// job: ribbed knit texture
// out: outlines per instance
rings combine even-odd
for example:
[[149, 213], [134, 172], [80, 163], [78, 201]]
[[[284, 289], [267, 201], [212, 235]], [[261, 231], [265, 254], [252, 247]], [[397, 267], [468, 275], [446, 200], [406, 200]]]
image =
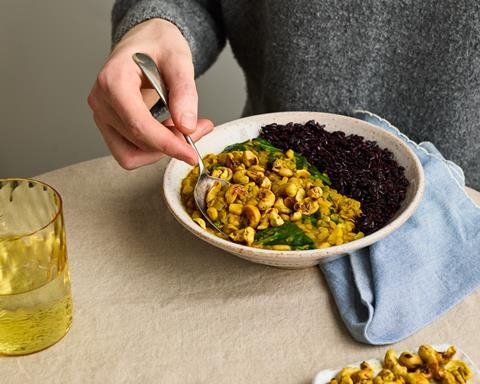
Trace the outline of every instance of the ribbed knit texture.
[[156, 17], [164, 18], [178, 25], [192, 48], [197, 77], [212, 64], [228, 38], [236, 57], [246, 76], [247, 100], [244, 115], [287, 110], [310, 110], [349, 114], [355, 109], [369, 110], [389, 120], [415, 141], [432, 141], [446, 158], [454, 160], [465, 170], [467, 185], [480, 190], [480, 3], [475, 0], [256, 0], [117, 0], [112, 15], [114, 44], [128, 29], [142, 21]]

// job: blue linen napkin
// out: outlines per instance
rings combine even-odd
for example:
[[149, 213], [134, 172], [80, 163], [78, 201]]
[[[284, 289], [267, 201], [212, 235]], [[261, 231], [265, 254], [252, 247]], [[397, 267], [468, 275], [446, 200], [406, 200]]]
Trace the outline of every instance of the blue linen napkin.
[[426, 185], [423, 199], [413, 216], [392, 234], [369, 247], [351, 253], [345, 256], [320, 265], [338, 307], [341, 316], [352, 336], [360, 342], [377, 345], [393, 343], [405, 338], [425, 326], [451, 308], [480, 285], [480, 210], [464, 191], [465, 180], [462, 169], [452, 162], [445, 160], [431, 142], [416, 144], [385, 120], [368, 112], [356, 110], [354, 117], [364, 120], [397, 135], [409, 145], [420, 159], [424, 169]]

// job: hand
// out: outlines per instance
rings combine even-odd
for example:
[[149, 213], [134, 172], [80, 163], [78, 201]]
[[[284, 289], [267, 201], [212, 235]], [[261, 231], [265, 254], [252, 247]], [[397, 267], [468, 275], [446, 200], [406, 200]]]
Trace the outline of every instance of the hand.
[[[193, 165], [197, 163], [196, 153], [184, 139], [182, 133], [189, 134], [196, 141], [213, 129], [212, 122], [205, 119], [197, 120], [198, 98], [194, 78], [194, 71], [191, 53], [187, 42], [176, 26], [166, 20], [152, 19], [136, 26], [129, 31], [116, 46], [99, 74], [88, 98], [88, 103], [93, 112], [95, 122], [117, 162], [125, 169], [132, 169], [155, 162], [165, 155], [174, 157]], [[150, 113], [149, 109], [158, 99], [147, 80], [131, 57], [136, 52], [146, 53], [154, 59], [160, 69], [164, 81], [169, 90], [169, 107], [172, 118], [162, 123], [158, 122]]]

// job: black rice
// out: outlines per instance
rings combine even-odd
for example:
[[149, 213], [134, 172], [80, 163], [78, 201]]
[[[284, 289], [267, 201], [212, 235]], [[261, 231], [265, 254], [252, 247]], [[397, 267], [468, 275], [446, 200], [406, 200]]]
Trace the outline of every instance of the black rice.
[[387, 149], [380, 148], [375, 141], [366, 140], [361, 136], [353, 134], [347, 135], [341, 131], [329, 132], [325, 130], [324, 126], [312, 120], [304, 124], [290, 123], [284, 125], [270, 124], [263, 127], [260, 136], [269, 141], [275, 146], [284, 150], [291, 149], [302, 154], [314, 165], [329, 176], [333, 187], [339, 192], [360, 201], [362, 205], [362, 216], [356, 221], [356, 228], [367, 235], [381, 228], [395, 215], [406, 195], [406, 191], [409, 183], [404, 174], [404, 168], [398, 165], [392, 153]]

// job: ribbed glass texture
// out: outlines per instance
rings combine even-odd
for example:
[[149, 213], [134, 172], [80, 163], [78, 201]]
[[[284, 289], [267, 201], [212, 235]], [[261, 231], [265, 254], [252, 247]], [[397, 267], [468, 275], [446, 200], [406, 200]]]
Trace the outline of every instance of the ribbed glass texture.
[[39, 181], [28, 179], [0, 179], [0, 354], [11, 355], [18, 355], [30, 353], [44, 349], [53, 344], [64, 336], [70, 327], [72, 319], [72, 302], [66, 248], [66, 242], [61, 197], [53, 188]]

